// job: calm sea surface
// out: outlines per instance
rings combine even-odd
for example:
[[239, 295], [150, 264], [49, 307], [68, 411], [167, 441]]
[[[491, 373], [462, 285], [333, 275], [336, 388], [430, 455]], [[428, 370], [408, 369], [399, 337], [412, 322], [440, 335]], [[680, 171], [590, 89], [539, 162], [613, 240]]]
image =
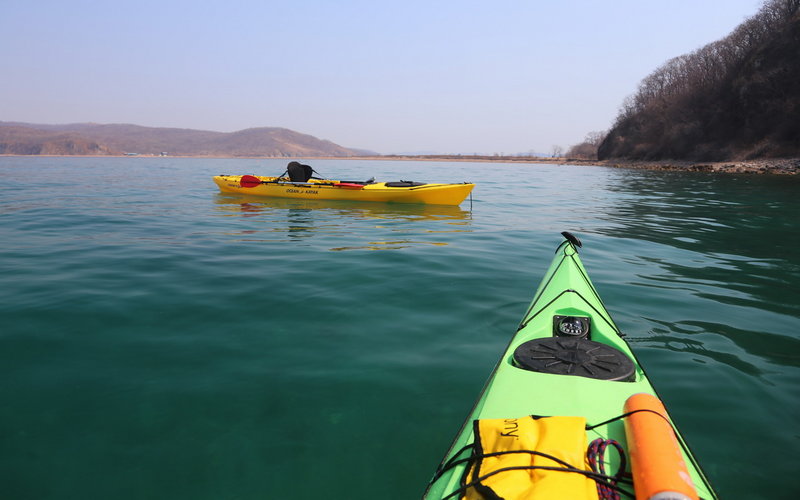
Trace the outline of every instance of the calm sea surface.
[[221, 173], [281, 174], [286, 161], [149, 158], [0, 158], [0, 497], [12, 499], [114, 498], [119, 499], [418, 499], [519, 321], [565, 229], [582, 237], [584, 265], [722, 498], [798, 498], [800, 486], [800, 178], [667, 173], [570, 166], [414, 162], [312, 161], [321, 175], [357, 179], [477, 182], [472, 200], [453, 207], [264, 200], [220, 194], [210, 176]]

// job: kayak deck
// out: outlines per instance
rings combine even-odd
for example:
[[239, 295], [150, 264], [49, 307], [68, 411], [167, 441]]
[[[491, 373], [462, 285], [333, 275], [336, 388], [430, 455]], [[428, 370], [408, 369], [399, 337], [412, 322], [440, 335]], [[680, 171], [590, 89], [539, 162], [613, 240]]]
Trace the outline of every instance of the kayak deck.
[[222, 192], [272, 197], [309, 199], [427, 204], [450, 205], [458, 205], [464, 201], [475, 185], [471, 183], [449, 184], [400, 182], [396, 183], [389, 182], [367, 183], [322, 179], [310, 179], [305, 182], [292, 182], [285, 178], [245, 175], [219, 175], [212, 178]]
[[[581, 242], [564, 232], [568, 239], [560, 245], [553, 260], [515, 334], [488, 380], [482, 392], [425, 492], [425, 499], [462, 498], [469, 489], [466, 479], [471, 464], [469, 460], [456, 465], [446, 465], [448, 461], [468, 457], [464, 450], [475, 444], [473, 421], [486, 419], [512, 419], [531, 415], [585, 417], [587, 426], [586, 436], [588, 443], [597, 438], [619, 442], [627, 455], [630, 448], [627, 442], [623, 415], [626, 399], [637, 393], [657, 395], [646, 374], [609, 314], [578, 257], [577, 248]], [[542, 356], [538, 350], [527, 359], [524, 354], [529, 346], [539, 349], [573, 342], [573, 328], [588, 328], [586, 339], [581, 341], [606, 351], [624, 355], [633, 364], [617, 373], [598, 373], [610, 379], [593, 378], [572, 374], [581, 366], [557, 359], [563, 354]], [[717, 498], [713, 490], [675, 427], [671, 424], [693, 484], [700, 499]], [[606, 470], [616, 471], [621, 464], [618, 455], [610, 452], [605, 461]], [[597, 363], [586, 363], [590, 371], [603, 372], [607, 353], [596, 357]], [[528, 362], [545, 371], [533, 371], [524, 367]], [[634, 486], [619, 484], [620, 489], [633, 493]], [[581, 321], [563, 318], [586, 318]], [[545, 373], [549, 370], [562, 373]]]

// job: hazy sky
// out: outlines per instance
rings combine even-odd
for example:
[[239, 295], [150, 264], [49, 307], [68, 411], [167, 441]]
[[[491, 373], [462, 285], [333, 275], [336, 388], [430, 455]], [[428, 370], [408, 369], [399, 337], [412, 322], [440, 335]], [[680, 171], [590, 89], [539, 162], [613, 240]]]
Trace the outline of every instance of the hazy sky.
[[160, 0], [0, 0], [0, 120], [39, 123], [125, 123], [229, 132], [259, 126], [286, 127], [343, 145], [387, 154], [404, 152], [485, 153], [551, 152], [553, 145], [566, 147], [582, 141], [587, 132], [609, 129], [624, 98], [633, 93], [642, 79], [667, 60], [721, 38], [761, 7], [763, 0], [488, 0], [482, 1], [418, 0], [268, 0], [182, 1]]

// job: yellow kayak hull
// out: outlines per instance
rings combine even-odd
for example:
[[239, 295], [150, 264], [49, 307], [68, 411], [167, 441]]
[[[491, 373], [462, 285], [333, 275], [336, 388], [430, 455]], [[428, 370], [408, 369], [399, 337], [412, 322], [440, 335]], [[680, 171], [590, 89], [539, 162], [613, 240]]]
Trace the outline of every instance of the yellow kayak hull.
[[[292, 183], [272, 177], [255, 176], [262, 182], [252, 187], [242, 186], [242, 175], [220, 175], [212, 177], [222, 192], [271, 197], [286, 198], [401, 203], [448, 205], [460, 205], [475, 187], [473, 183], [450, 184], [438, 184], [434, 183], [403, 187], [392, 187], [383, 182], [361, 185], [342, 181], [312, 179], [302, 183]], [[254, 176], [247, 176], [249, 180]]]

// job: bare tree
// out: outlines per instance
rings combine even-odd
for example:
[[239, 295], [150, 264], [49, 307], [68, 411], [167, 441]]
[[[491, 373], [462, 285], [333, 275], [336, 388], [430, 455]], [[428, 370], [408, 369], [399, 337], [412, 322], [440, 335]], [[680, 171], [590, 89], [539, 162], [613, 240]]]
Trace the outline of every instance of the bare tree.
[[590, 159], [597, 159], [598, 148], [605, 138], [607, 132], [599, 131], [594, 131], [588, 133], [584, 139], [584, 141], [571, 147], [567, 153], [567, 157], [573, 158]]

